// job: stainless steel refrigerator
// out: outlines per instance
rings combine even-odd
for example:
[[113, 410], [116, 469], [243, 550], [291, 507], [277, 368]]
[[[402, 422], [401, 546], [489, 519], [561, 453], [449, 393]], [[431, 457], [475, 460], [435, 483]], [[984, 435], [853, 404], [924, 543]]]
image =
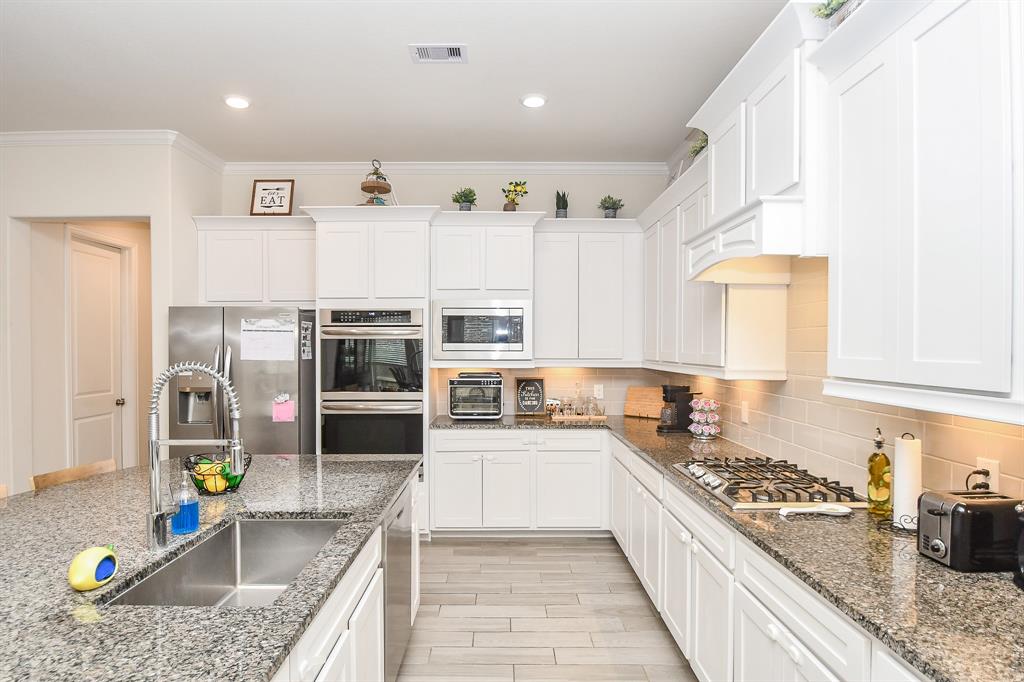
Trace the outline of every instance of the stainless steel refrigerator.
[[[242, 415], [240, 429], [246, 452], [262, 454], [315, 453], [316, 406], [315, 385], [315, 311], [283, 307], [171, 307], [169, 311], [169, 359], [172, 364], [183, 361], [204, 362], [227, 374], [238, 391]], [[170, 438], [225, 438], [226, 406], [222, 394], [206, 375], [176, 376], [171, 386]], [[173, 446], [170, 453], [173, 458], [210, 450], [200, 446]]]

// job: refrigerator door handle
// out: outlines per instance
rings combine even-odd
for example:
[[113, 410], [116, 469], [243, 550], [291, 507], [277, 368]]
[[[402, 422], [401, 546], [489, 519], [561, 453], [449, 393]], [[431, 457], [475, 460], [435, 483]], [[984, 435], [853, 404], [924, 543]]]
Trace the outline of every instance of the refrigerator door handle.
[[[210, 395], [212, 420], [213, 439], [223, 439], [224, 435], [221, 425], [221, 417], [219, 409], [219, 397], [220, 390], [214, 381], [212, 383]], [[213, 358], [213, 369], [219, 372], [221, 359], [221, 346], [218, 344], [215, 348]]]
[[[231, 345], [225, 343], [224, 360], [223, 375], [231, 382], [232, 350]], [[229, 421], [228, 406], [226, 399], [222, 403], [222, 409], [220, 417], [220, 426], [222, 433], [222, 438], [226, 437], [227, 429], [227, 425]]]

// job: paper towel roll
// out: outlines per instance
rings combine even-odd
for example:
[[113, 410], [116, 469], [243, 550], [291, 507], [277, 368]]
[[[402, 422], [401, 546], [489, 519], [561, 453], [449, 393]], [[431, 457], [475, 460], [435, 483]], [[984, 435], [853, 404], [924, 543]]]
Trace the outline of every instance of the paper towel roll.
[[893, 468], [893, 505], [892, 516], [894, 525], [907, 530], [917, 530], [918, 514], [917, 502], [922, 490], [922, 442], [911, 434], [905, 433], [895, 441], [895, 460]]

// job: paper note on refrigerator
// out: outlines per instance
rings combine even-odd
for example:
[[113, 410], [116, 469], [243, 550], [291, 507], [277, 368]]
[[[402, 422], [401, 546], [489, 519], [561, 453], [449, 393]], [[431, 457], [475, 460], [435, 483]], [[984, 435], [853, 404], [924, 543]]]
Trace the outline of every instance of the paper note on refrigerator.
[[295, 400], [287, 400], [279, 403], [275, 402], [272, 406], [272, 422], [295, 422]]
[[242, 318], [240, 334], [241, 338], [240, 359], [262, 361], [295, 361], [295, 342], [296, 327], [294, 318], [277, 319], [271, 318]]

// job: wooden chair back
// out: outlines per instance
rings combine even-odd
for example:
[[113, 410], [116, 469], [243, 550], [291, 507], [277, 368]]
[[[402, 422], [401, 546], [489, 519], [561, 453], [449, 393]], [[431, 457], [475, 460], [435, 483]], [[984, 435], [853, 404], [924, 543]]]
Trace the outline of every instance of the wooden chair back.
[[31, 480], [33, 490], [38, 491], [58, 485], [87, 478], [98, 474], [116, 471], [116, 462], [113, 458], [33, 476]]
[[7, 486], [4, 484], [0, 484], [0, 499], [6, 498], [8, 494], [7, 490]]

